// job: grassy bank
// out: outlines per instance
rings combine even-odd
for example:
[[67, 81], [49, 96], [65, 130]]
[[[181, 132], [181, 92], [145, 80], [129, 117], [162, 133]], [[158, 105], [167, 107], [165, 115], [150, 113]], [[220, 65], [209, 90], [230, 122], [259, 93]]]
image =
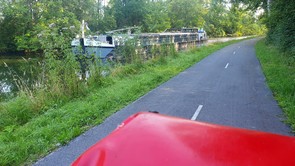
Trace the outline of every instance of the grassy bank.
[[286, 122], [291, 125], [293, 132], [295, 132], [295, 57], [287, 56], [280, 52], [279, 52], [277, 48], [273, 46], [269, 46], [265, 44], [265, 40], [262, 40], [257, 43], [256, 48], [256, 53], [259, 59], [263, 69], [265, 75], [267, 79], [267, 82], [275, 97], [281, 107], [285, 113], [286, 117]]
[[65, 144], [91, 127], [101, 123], [104, 119], [159, 85], [202, 59], [208, 55], [220, 49], [238, 41], [232, 41], [224, 43], [220, 43], [204, 47], [198, 48], [185, 52], [179, 53], [174, 56], [167, 56], [164, 58], [158, 58], [152, 59], [144, 63], [133, 64], [122, 66], [118, 66], [112, 69], [110, 76], [104, 78], [100, 86], [95, 87], [82, 97], [71, 100], [61, 106], [52, 106], [45, 112], [35, 117], [30, 118], [28, 122], [20, 126], [11, 126], [0, 132], [0, 165], [12, 165], [29, 164], [60, 146]]

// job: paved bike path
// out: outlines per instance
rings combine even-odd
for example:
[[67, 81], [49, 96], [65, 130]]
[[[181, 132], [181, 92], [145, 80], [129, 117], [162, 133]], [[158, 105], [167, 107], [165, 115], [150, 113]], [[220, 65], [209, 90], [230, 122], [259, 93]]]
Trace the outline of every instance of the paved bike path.
[[226, 47], [212, 54], [206, 58], [150, 92], [111, 116], [101, 124], [91, 129], [75, 139], [68, 144], [40, 160], [35, 165], [39, 166], [48, 165], [68, 165], [84, 151], [99, 140], [106, 136], [112, 131], [125, 119], [129, 116], [140, 111], [157, 111], [163, 114], [212, 123], [275, 133], [285, 135], [291, 135], [291, 129], [282, 122], [283, 118], [282, 111], [279, 107], [267, 85], [259, 62], [256, 57], [254, 46], [258, 39], [250, 39]]

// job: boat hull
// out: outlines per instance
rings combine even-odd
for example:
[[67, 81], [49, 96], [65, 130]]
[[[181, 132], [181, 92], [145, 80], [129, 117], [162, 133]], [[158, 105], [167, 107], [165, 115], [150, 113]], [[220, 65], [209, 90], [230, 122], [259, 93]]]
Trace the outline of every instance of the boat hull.
[[81, 47], [74, 46], [73, 48], [72, 46], [72, 50], [75, 55], [85, 55], [85, 56], [90, 58], [91, 57], [102, 58], [102, 59], [106, 58], [111, 55], [113, 50], [114, 50], [114, 47], [107, 47], [91, 46], [87, 46], [83, 48]]

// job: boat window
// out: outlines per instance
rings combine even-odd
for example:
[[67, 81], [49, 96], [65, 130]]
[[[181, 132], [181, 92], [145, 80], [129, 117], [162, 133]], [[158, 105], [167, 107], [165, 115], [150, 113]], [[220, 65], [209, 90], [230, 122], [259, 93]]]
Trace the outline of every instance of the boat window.
[[106, 39], [107, 40], [109, 44], [113, 44], [112, 37], [111, 36], [107, 36]]

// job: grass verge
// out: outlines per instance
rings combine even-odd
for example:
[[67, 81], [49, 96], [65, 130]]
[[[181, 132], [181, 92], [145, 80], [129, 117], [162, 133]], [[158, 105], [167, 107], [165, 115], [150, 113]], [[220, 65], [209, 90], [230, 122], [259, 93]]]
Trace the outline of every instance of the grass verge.
[[101, 123], [104, 119], [159, 85], [202, 59], [212, 53], [226, 46], [239, 41], [231, 41], [224, 43], [217, 43], [209, 46], [205, 46], [200, 48], [196, 48], [186, 52], [180, 53], [176, 56], [168, 56], [159, 60], [152, 59], [144, 63], [121, 66], [114, 68], [111, 75], [104, 81], [103, 85], [98, 88], [93, 88], [92, 92], [81, 98], [77, 98], [65, 104], [59, 108], [54, 107], [39, 116], [33, 118], [28, 122], [21, 126], [12, 127], [0, 132], [0, 165], [22, 165], [31, 164], [39, 158], [49, 153], [60, 146], [65, 144], [74, 138], [93, 126]]
[[294, 133], [295, 131], [295, 57], [288, 56], [283, 53], [279, 52], [277, 48], [273, 46], [265, 44], [265, 40], [260, 40], [255, 46], [258, 59], [259, 59], [266, 77], [268, 85], [272, 91], [281, 108], [282, 108], [286, 116], [286, 121], [291, 127]]

